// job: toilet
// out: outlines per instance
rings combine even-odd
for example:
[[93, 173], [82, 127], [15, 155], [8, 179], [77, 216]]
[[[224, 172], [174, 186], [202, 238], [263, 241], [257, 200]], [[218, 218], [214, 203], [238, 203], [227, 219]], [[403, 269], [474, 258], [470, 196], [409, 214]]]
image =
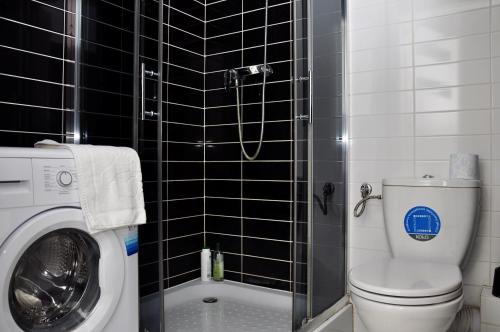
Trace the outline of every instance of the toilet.
[[475, 180], [421, 178], [423, 179], [383, 179], [382, 184], [383, 206], [385, 229], [392, 257], [374, 261], [354, 267], [349, 274], [351, 300], [361, 321], [369, 332], [446, 332], [453, 322], [456, 315], [463, 305], [463, 297], [461, 268], [465, 265], [477, 232], [480, 194], [480, 182]]

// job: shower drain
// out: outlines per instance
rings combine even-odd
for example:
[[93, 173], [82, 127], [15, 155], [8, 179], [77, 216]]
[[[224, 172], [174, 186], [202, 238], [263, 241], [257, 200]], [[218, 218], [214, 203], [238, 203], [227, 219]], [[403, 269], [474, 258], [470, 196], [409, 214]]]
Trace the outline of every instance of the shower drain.
[[206, 303], [215, 303], [219, 300], [215, 297], [205, 297], [207, 298], [203, 298], [203, 302]]

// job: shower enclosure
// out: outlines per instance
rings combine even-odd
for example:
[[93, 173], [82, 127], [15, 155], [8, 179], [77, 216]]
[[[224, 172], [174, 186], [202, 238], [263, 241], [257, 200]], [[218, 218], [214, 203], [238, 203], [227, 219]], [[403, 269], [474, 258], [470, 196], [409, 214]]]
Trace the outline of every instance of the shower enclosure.
[[[68, 120], [74, 128], [76, 142], [133, 146], [141, 157], [148, 223], [140, 227], [139, 275], [141, 302], [141, 331], [188, 331], [187, 323], [200, 322], [192, 329], [222, 331], [250, 325], [261, 319], [260, 331], [309, 330], [346, 304], [346, 225], [345, 221], [346, 129], [343, 102], [344, 78], [344, 0], [76, 0], [75, 39], [75, 117]], [[213, 249], [219, 243], [225, 255], [225, 283], [200, 284], [200, 250], [206, 245]], [[234, 86], [226, 86], [228, 69], [246, 77], [239, 81], [238, 100]], [[255, 160], [248, 160], [241, 151], [242, 144], [251, 156], [261, 147]], [[219, 297], [219, 303], [202, 303], [203, 297]], [[95, 131], [95, 122], [108, 124], [106, 130]], [[90, 114], [98, 109], [107, 114], [97, 117]], [[259, 320], [246, 320], [250, 310]], [[263, 136], [261, 122], [263, 106], [265, 110]], [[239, 317], [234, 308], [240, 308], [244, 315]], [[219, 320], [223, 316], [243, 320]], [[178, 321], [183, 314], [187, 321]], [[263, 88], [264, 73], [268, 75]]]

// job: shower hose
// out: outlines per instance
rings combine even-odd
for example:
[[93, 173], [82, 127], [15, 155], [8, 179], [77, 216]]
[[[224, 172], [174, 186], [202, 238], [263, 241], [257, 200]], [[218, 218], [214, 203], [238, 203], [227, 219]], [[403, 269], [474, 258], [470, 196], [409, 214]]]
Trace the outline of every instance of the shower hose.
[[258, 145], [256, 151], [253, 155], [249, 155], [246, 150], [244, 145], [243, 138], [243, 134], [240, 105], [239, 88], [239, 79], [235, 80], [237, 108], [238, 131], [239, 137], [239, 141], [241, 148], [242, 152], [246, 159], [251, 161], [256, 159], [260, 152], [262, 145], [264, 133], [265, 106], [265, 90], [267, 79], [267, 54], [268, 32], [268, 0], [266, 0], [265, 5], [265, 19], [264, 42], [264, 49], [263, 72], [262, 97], [261, 110], [261, 119], [260, 136]]

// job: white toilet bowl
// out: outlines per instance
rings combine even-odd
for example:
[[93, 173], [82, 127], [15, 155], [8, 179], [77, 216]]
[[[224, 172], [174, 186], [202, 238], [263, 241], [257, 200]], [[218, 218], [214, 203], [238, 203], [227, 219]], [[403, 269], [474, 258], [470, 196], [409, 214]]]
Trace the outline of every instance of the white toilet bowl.
[[386, 259], [362, 265], [352, 269], [349, 276], [351, 295], [351, 299], [361, 321], [370, 332], [446, 332], [453, 322], [454, 318], [463, 305], [462, 280], [460, 269], [452, 265], [393, 259]]

